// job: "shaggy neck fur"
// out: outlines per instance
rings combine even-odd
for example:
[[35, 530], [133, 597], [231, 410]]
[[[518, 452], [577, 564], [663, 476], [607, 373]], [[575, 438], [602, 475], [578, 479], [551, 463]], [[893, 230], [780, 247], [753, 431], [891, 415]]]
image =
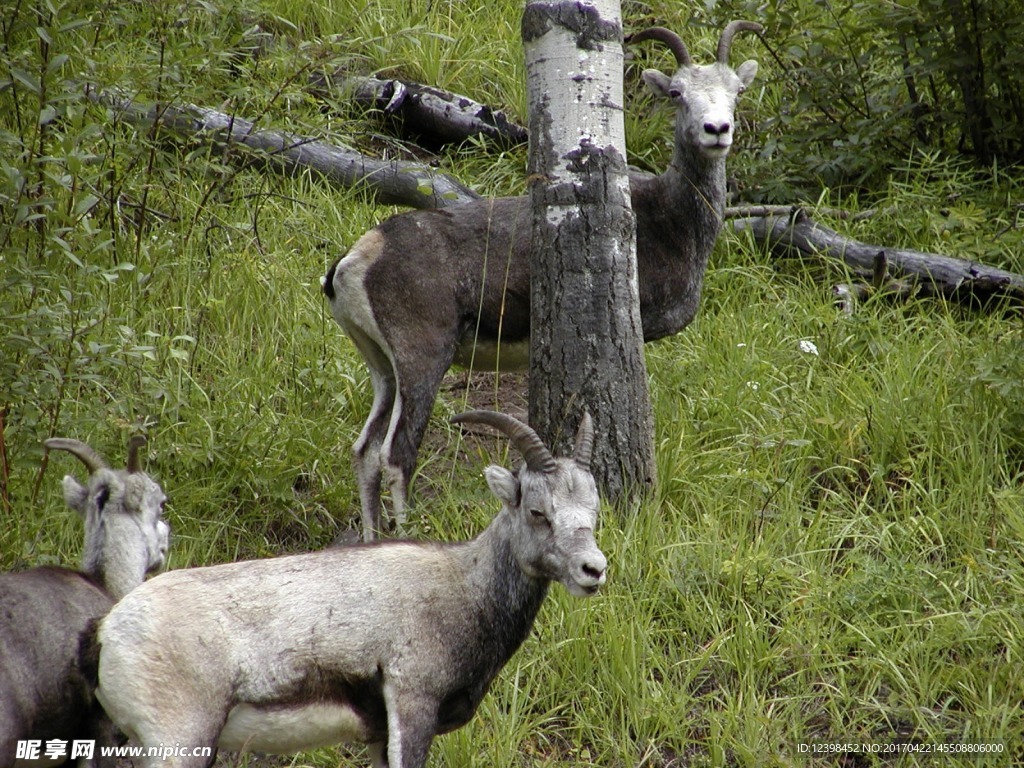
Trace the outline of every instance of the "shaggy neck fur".
[[673, 200], [683, 223], [695, 241], [694, 265], [702, 276], [721, 228], [725, 205], [726, 181], [726, 155], [710, 157], [691, 142], [677, 134], [673, 158], [669, 168], [661, 178], [666, 180], [666, 199]]
[[472, 567], [474, 572], [472, 588], [480, 598], [479, 629], [487, 638], [489, 647], [486, 654], [495, 659], [499, 668], [510, 657], [529, 634], [538, 611], [548, 591], [550, 580], [528, 576], [516, 558], [510, 539], [519, 532], [513, 531], [512, 513], [506, 509], [501, 512], [490, 525], [472, 544]]
[[[504, 510], [480, 536], [469, 542], [445, 546], [456, 569], [464, 575], [457, 592], [461, 599], [444, 607], [444, 613], [436, 618], [443, 626], [443, 642], [434, 652], [439, 655], [448, 654], [446, 659], [437, 658], [437, 690], [446, 692], [438, 705], [435, 733], [445, 733], [461, 727], [471, 719], [495, 677], [528, 636], [548, 590], [549, 580], [529, 577], [517, 562], [510, 538], [516, 534], [508, 511]], [[382, 722], [377, 726], [386, 732], [387, 726]]]
[[138, 526], [138, 522], [126, 515], [119, 515], [116, 521], [94, 512], [86, 522], [86, 538], [80, 570], [92, 578], [117, 601], [145, 580], [146, 567], [145, 553], [139, 551], [138, 532], [121, 530], [126, 526]]
[[[669, 168], [661, 176], [631, 179], [634, 212], [637, 216], [637, 251], [644, 254], [645, 268], [638, 273], [644, 338], [647, 342], [677, 333], [693, 320], [698, 308], [705, 269], [721, 227], [725, 203], [725, 155], [711, 159], [677, 131], [674, 154]], [[645, 311], [646, 307], [656, 308], [650, 312]]]

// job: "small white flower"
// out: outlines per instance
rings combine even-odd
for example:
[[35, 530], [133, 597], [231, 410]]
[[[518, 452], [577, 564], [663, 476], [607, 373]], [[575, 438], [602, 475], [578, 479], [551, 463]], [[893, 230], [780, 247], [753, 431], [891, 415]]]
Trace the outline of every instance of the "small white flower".
[[759, 382], [755, 381], [747, 381], [746, 386], [750, 389], [755, 392], [759, 390]]
[[816, 346], [812, 341], [806, 340], [801, 340], [799, 343], [799, 348], [801, 352], [818, 356], [819, 352]]

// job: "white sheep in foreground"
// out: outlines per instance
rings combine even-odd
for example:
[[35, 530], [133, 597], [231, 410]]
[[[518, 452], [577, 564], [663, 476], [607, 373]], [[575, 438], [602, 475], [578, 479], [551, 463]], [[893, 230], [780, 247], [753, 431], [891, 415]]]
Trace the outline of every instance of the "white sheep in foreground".
[[[503, 506], [491, 525], [474, 540], [457, 543], [387, 541], [290, 556], [169, 572], [144, 584], [119, 603], [101, 624], [98, 698], [114, 722], [142, 747], [168, 745], [287, 754], [343, 741], [368, 743], [374, 767], [421, 768], [435, 735], [461, 727], [471, 718], [496, 675], [528, 635], [551, 580], [561, 581], [574, 596], [592, 596], [605, 580], [606, 560], [593, 539], [600, 499], [589, 467], [594, 431], [588, 414], [580, 425], [573, 458], [555, 459], [530, 427], [504, 414], [475, 411], [452, 420], [487, 424], [505, 432], [526, 460], [516, 474], [495, 465], [485, 468], [486, 480]], [[213, 761], [211, 756], [175, 755], [143, 761], [150, 768], [199, 768]]]
[[0, 576], [0, 768], [9, 768], [16, 763], [16, 747], [19, 740], [103, 740], [108, 732], [101, 713], [93, 699], [94, 683], [82, 657], [93, 623], [108, 612], [115, 602], [144, 581], [145, 575], [163, 567], [168, 552], [169, 528], [162, 515], [165, 496], [160, 486], [139, 468], [138, 449], [145, 441], [138, 437], [130, 443], [126, 470], [112, 470], [97, 452], [77, 440], [56, 438], [45, 441], [46, 448], [68, 451], [80, 459], [91, 472], [86, 486], [69, 475], [62, 480], [66, 503], [81, 514], [86, 528], [81, 570], [46, 566]]
[[[435, 210], [412, 211], [393, 216], [363, 235], [327, 272], [322, 285], [334, 318], [353, 342], [369, 368], [374, 397], [370, 414], [352, 450], [360, 495], [364, 539], [371, 540], [382, 530], [382, 481], [390, 488], [394, 518], [400, 529], [405, 520], [408, 492], [418, 453], [442, 377], [453, 364], [484, 369], [525, 367], [529, 342], [531, 206], [528, 196], [478, 200]], [[758, 23], [734, 20], [722, 31], [714, 64], [694, 65], [684, 42], [672, 31], [658, 27], [635, 34], [628, 41], [658, 40], [672, 51], [679, 69], [671, 76], [649, 68], [642, 75], [650, 89], [676, 109], [674, 150], [670, 166], [659, 176], [630, 174], [631, 199], [636, 221], [636, 247], [641, 319], [645, 342], [677, 333], [691, 322], [697, 311], [706, 265], [721, 227], [726, 195], [726, 159], [734, 138], [736, 100], [757, 75], [758, 63], [750, 59], [733, 71], [727, 60], [736, 33], [762, 30]]]

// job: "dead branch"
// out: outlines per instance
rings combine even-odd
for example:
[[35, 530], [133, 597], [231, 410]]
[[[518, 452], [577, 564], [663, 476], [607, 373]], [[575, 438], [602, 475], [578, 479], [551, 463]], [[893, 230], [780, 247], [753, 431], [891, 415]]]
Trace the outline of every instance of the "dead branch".
[[340, 73], [332, 75], [315, 74], [310, 87], [314, 94], [324, 98], [338, 93], [364, 107], [375, 110], [395, 123], [399, 135], [415, 140], [424, 146], [436, 149], [446, 144], [460, 143], [474, 136], [482, 136], [505, 148], [523, 144], [528, 141], [528, 133], [525, 128], [511, 121], [504, 112], [479, 103], [467, 97], [436, 88], [409, 81], [368, 77], [352, 77]]
[[188, 104], [158, 104], [145, 106], [120, 93], [89, 88], [87, 92], [88, 98], [113, 110], [117, 119], [123, 119], [135, 125], [158, 125], [182, 136], [209, 140], [222, 152], [231, 147], [243, 146], [253, 151], [245, 153], [247, 162], [285, 174], [312, 170], [331, 183], [343, 187], [361, 187], [371, 192], [378, 202], [422, 208], [436, 208], [480, 198], [478, 194], [451, 177], [416, 163], [380, 160], [366, 156], [356, 151], [314, 138], [280, 131], [258, 129], [248, 120], [216, 110]]
[[856, 276], [877, 289], [890, 289], [902, 295], [912, 292], [934, 293], [959, 301], [984, 303], [1006, 297], [1017, 302], [1024, 300], [1024, 276], [974, 262], [938, 254], [868, 244], [846, 237], [814, 221], [802, 210], [793, 208], [788, 216], [757, 216], [733, 219], [733, 229], [738, 232], [749, 232], [757, 242], [781, 257], [818, 258], [823, 257], [841, 262]]
[[[806, 210], [800, 205], [750, 205], [750, 206], [727, 207], [723, 215], [726, 219], [773, 216], [791, 216], [795, 211]], [[844, 209], [828, 207], [814, 207], [814, 213], [842, 220], [861, 221], [875, 216], [878, 212], [874, 209], [854, 213]]]

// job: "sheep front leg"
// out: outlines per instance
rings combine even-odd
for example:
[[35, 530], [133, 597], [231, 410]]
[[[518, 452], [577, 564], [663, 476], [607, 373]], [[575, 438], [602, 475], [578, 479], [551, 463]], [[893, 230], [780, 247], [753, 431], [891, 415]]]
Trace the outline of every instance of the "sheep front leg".
[[106, 715], [98, 703], [94, 703], [94, 710], [91, 716], [90, 732], [94, 739], [94, 753], [91, 759], [80, 757], [76, 764], [76, 768], [116, 768], [119, 759], [109, 756], [102, 756], [103, 749], [118, 747], [127, 741], [116, 726]]
[[385, 683], [384, 694], [387, 711], [388, 732], [386, 749], [387, 757], [385, 765], [389, 768], [423, 768], [435, 733], [437, 713], [437, 703], [430, 697], [416, 692], [399, 690], [393, 683]]

